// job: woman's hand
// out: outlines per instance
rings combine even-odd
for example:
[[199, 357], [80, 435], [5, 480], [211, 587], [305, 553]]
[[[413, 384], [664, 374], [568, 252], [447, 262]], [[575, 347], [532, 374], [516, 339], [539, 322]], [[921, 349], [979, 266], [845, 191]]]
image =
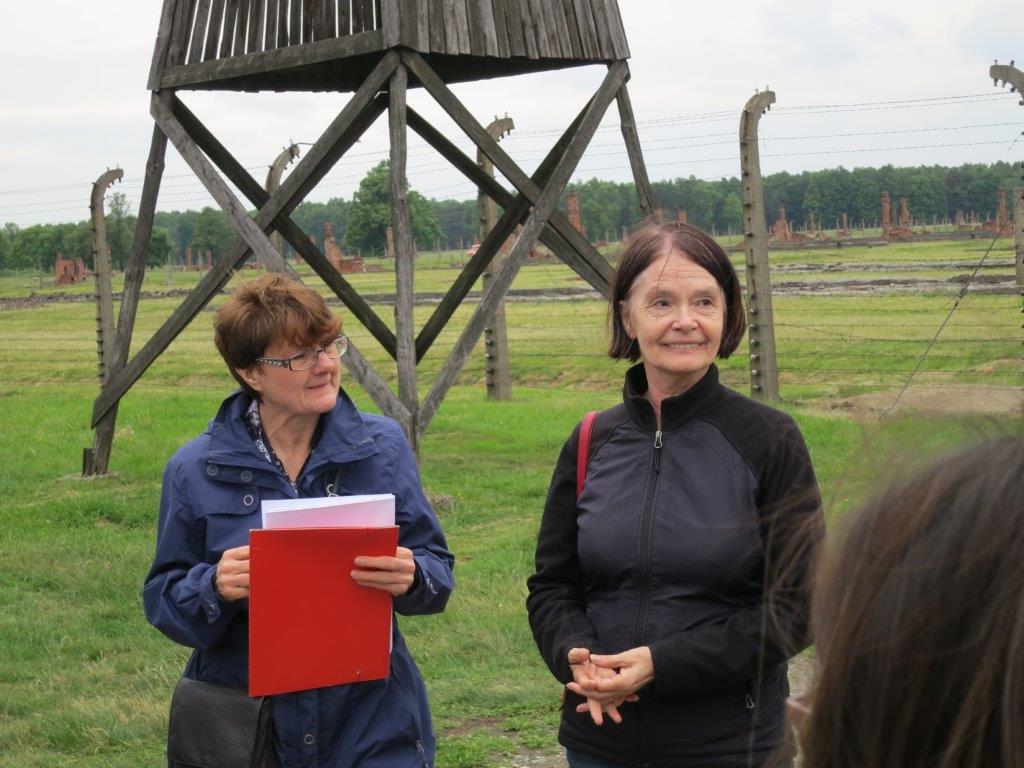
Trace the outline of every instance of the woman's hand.
[[586, 696], [587, 701], [577, 706], [576, 711], [581, 714], [588, 712], [596, 725], [603, 725], [603, 714], [607, 714], [616, 723], [622, 723], [622, 717], [617, 708], [625, 702], [634, 702], [640, 698], [634, 693], [626, 695], [589, 693], [599, 679], [616, 676], [616, 671], [599, 667], [594, 664], [589, 649], [573, 648], [568, 652], [567, 656], [575, 681], [565, 686], [576, 693]]
[[591, 654], [585, 649], [572, 649], [568, 656], [575, 680], [566, 686], [570, 691], [587, 698], [587, 703], [576, 708], [581, 712], [589, 710], [595, 723], [602, 724], [601, 710], [606, 711], [615, 722], [622, 722], [616, 707], [625, 701], [634, 701], [638, 698], [636, 692], [654, 679], [653, 661], [649, 647], [643, 646], [613, 655], [601, 655]]
[[385, 556], [372, 557], [366, 556], [355, 557], [354, 564], [358, 570], [351, 571], [351, 576], [359, 585], [387, 592], [396, 597], [404, 595], [408, 592], [415, 580], [416, 564], [411, 550], [398, 546], [395, 557]]
[[224, 551], [216, 566], [214, 578], [214, 589], [223, 600], [230, 602], [249, 597], [249, 546], [243, 546]]

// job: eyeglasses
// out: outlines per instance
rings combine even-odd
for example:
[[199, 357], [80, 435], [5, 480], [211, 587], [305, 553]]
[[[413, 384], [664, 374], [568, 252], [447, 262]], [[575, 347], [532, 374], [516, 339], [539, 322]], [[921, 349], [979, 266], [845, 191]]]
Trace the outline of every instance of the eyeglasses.
[[336, 338], [320, 347], [304, 350], [287, 358], [271, 358], [265, 357], [257, 358], [257, 361], [263, 363], [297, 372], [305, 371], [313, 367], [319, 358], [319, 354], [323, 352], [331, 360], [338, 359], [348, 351], [348, 337], [343, 335]]

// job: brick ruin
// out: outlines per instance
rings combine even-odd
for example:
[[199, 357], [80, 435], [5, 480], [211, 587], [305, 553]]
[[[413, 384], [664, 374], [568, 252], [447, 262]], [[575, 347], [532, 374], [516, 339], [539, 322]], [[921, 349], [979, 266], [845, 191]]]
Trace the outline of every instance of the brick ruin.
[[205, 271], [211, 269], [213, 262], [213, 255], [211, 249], [199, 254], [194, 254], [191, 246], [187, 246], [184, 253], [184, 267], [185, 271]]
[[904, 237], [909, 235], [912, 224], [907, 197], [900, 197], [900, 208], [899, 223], [900, 235]]
[[892, 227], [891, 207], [889, 193], [884, 190], [881, 194], [882, 233], [884, 237], [888, 238]]
[[570, 223], [577, 231], [586, 236], [586, 230], [583, 224], [580, 203], [577, 193], [573, 191], [568, 193], [566, 202], [567, 204], [567, 215]]
[[848, 213], [844, 211], [841, 214], [841, 221], [837, 227], [836, 236], [837, 238], [850, 237]]
[[1008, 215], [1006, 199], [1006, 190], [1001, 188], [998, 191], [998, 202], [997, 215], [995, 220], [986, 221], [982, 226], [982, 231], [991, 234], [996, 234], [1009, 237], [1012, 233], [1012, 223], [1009, 219]]
[[[323, 228], [324, 254], [326, 258], [339, 273], [348, 274], [366, 271], [363, 259], [359, 257], [346, 258], [338, 245], [330, 222], [325, 222]], [[389, 254], [393, 251], [391, 230], [389, 227], [387, 231]]]
[[[887, 240], [905, 240], [911, 236], [911, 226], [912, 222], [907, 198], [901, 196], [898, 218], [887, 191], [882, 191], [881, 196], [882, 222], [882, 237]], [[894, 225], [894, 219], [899, 223]]]
[[82, 259], [78, 258], [73, 260], [63, 258], [62, 254], [57, 253], [56, 256], [54, 272], [56, 285], [63, 285], [79, 283], [85, 281], [93, 274], [84, 263]]
[[786, 212], [784, 207], [780, 205], [777, 219], [771, 226], [769, 234], [769, 240], [772, 245], [787, 244], [792, 244], [805, 242], [810, 239], [805, 235], [793, 232], [786, 217]]

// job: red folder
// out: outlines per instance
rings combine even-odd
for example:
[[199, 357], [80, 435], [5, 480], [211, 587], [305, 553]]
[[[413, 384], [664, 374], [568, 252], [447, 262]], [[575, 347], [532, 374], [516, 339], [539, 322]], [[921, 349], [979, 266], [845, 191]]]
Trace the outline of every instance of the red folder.
[[388, 677], [393, 601], [389, 593], [357, 585], [350, 576], [356, 556], [394, 556], [398, 542], [398, 527], [252, 530], [250, 534], [249, 658], [249, 696], [261, 696]]

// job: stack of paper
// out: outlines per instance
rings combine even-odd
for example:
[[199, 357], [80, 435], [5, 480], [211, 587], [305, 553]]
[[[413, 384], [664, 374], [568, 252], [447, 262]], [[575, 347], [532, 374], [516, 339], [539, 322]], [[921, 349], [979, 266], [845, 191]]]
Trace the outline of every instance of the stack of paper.
[[264, 501], [262, 507], [264, 529], [250, 531], [249, 663], [249, 696], [262, 696], [388, 677], [393, 615], [391, 594], [358, 585], [351, 577], [356, 556], [395, 556], [398, 539], [393, 494]]
[[391, 494], [374, 495], [334, 496], [319, 498], [293, 499], [262, 502], [262, 520], [264, 529], [293, 528], [358, 527], [387, 527], [395, 524], [395, 497]]

